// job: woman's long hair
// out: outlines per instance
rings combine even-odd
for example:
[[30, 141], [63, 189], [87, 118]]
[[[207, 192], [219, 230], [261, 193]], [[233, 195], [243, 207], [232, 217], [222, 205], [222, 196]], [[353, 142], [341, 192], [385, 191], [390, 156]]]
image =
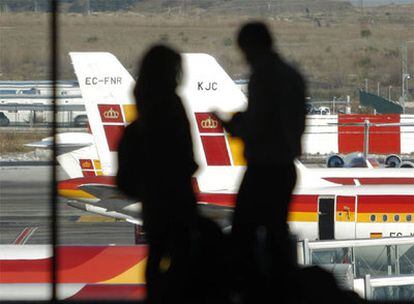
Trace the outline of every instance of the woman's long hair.
[[137, 82], [134, 90], [134, 94], [139, 114], [144, 116], [160, 110], [160, 107], [165, 106], [167, 102], [171, 101], [174, 95], [181, 78], [182, 70], [182, 60], [180, 54], [171, 48], [163, 45], [156, 45], [151, 47], [143, 57], [140, 64]]

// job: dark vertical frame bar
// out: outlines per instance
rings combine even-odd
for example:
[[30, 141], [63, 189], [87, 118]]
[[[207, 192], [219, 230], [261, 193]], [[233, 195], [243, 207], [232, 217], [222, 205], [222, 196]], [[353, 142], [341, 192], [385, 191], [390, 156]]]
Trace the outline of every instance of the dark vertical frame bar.
[[58, 0], [50, 0], [51, 14], [49, 26], [50, 34], [50, 47], [52, 86], [53, 90], [52, 95], [53, 120], [52, 122], [53, 144], [51, 182], [51, 212], [50, 230], [51, 230], [52, 257], [52, 261], [50, 275], [51, 273], [52, 290], [51, 299], [56, 302], [57, 298], [57, 286], [56, 282], [58, 282], [58, 263], [59, 259], [57, 247], [58, 239], [58, 227], [57, 204], [57, 173], [55, 163], [57, 155], [56, 135], [57, 133], [57, 83], [59, 67], [58, 64]]

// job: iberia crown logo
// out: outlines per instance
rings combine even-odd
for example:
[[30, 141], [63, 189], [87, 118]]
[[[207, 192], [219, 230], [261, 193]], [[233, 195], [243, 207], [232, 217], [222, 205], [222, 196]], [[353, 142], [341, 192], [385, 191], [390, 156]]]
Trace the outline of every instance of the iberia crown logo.
[[87, 162], [83, 162], [82, 165], [83, 168], [91, 168], [92, 167], [91, 164], [92, 163], [90, 163], [86, 161]]
[[120, 114], [119, 112], [115, 110], [111, 107], [111, 108], [103, 113], [104, 118], [109, 119], [116, 119], [118, 118]]
[[204, 128], [209, 129], [213, 129], [218, 127], [218, 121], [214, 119], [213, 120], [210, 116], [206, 119], [201, 121], [201, 127]]

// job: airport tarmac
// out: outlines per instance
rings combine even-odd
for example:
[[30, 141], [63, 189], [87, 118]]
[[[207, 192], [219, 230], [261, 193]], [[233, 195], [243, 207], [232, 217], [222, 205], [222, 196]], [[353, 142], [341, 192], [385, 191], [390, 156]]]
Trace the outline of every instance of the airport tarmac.
[[[50, 212], [50, 166], [9, 166], [0, 168], [0, 244], [50, 244], [49, 216]], [[134, 244], [134, 226], [123, 221], [116, 222], [112, 220], [81, 211], [66, 205], [64, 200], [58, 199], [59, 226], [59, 243], [67, 245], [93, 245], [116, 244], [123, 245]], [[59, 168], [59, 175], [61, 179], [67, 178]]]
[[[50, 202], [50, 190], [51, 166], [9, 166], [0, 167], [0, 244], [51, 244], [50, 240], [49, 217], [51, 213]], [[105, 245], [109, 244], [124, 245], [131, 245], [135, 243], [135, 226], [124, 221], [118, 221], [76, 209], [67, 205], [64, 199], [59, 198], [57, 202], [59, 218], [59, 244], [66, 245]], [[219, 222], [220, 226], [224, 227], [228, 226], [228, 217], [222, 215], [224, 210], [202, 205], [203, 214], [215, 219]], [[58, 179], [68, 179], [67, 175], [58, 166]]]

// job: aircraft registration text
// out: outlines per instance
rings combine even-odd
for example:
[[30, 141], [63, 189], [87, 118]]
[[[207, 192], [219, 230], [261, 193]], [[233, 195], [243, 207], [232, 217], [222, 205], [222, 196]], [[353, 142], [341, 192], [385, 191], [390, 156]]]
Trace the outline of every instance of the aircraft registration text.
[[86, 77], [85, 80], [85, 85], [96, 85], [100, 84], [109, 85], [121, 85], [122, 83], [122, 77], [111, 77], [107, 76], [109, 77], [101, 77], [103, 78], [95, 77]]

